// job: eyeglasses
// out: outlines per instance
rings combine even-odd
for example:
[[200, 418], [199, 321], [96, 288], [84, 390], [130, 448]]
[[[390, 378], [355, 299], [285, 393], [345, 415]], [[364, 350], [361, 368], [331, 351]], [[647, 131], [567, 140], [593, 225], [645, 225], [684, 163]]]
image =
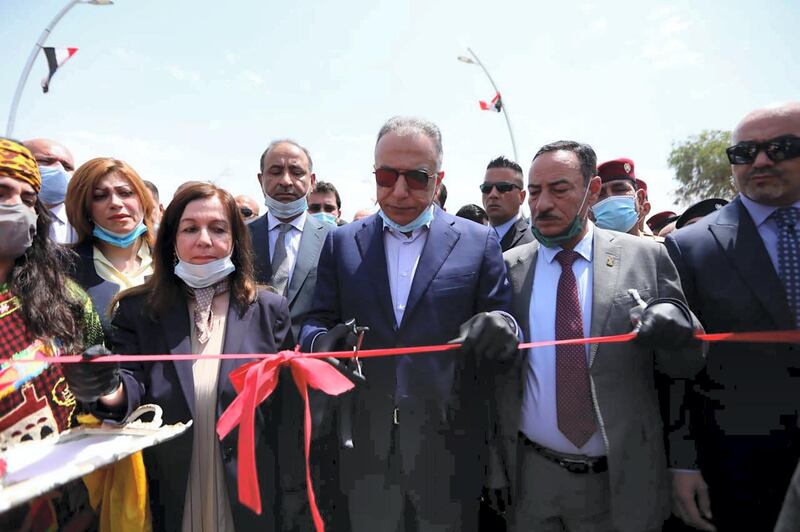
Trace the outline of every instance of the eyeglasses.
[[747, 141], [739, 143], [726, 149], [726, 153], [731, 164], [736, 165], [750, 164], [754, 162], [757, 157], [759, 152], [763, 151], [771, 161], [777, 163], [786, 160], [800, 157], [800, 137], [792, 135], [786, 135], [763, 142], [757, 142]]
[[254, 215], [254, 211], [252, 210], [248, 207], [241, 207], [239, 210], [241, 214], [244, 218], [248, 218]]
[[436, 177], [436, 174], [432, 175], [428, 175], [424, 170], [398, 170], [391, 168], [379, 168], [374, 171], [377, 185], [383, 187], [393, 187], [396, 183], [400, 175], [404, 175], [406, 179], [406, 183], [410, 190], [425, 190], [430, 179]]
[[501, 182], [489, 183], [485, 182], [480, 185], [480, 189], [483, 194], [490, 194], [493, 188], [496, 188], [499, 193], [505, 193], [509, 192], [515, 188], [521, 189], [523, 188], [514, 183], [506, 182]]
[[334, 205], [328, 204], [310, 203], [312, 204], [308, 204], [308, 211], [312, 213], [317, 213], [321, 211], [328, 213], [332, 213], [338, 208]]

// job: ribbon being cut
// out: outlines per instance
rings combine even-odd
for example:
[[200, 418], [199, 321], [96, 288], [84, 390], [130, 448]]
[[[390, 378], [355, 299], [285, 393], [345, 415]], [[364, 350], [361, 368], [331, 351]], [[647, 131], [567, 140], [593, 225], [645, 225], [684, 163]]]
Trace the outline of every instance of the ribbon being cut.
[[[283, 351], [277, 354], [163, 355], [110, 355], [93, 359], [90, 363], [146, 361], [191, 360], [201, 358], [246, 358], [255, 360], [238, 368], [228, 375], [238, 395], [219, 418], [217, 424], [217, 436], [222, 439], [239, 426], [238, 449], [238, 492], [241, 503], [260, 515], [262, 509], [256, 465], [255, 448], [255, 409], [272, 394], [278, 385], [281, 367], [289, 367], [292, 377], [304, 403], [304, 438], [307, 493], [315, 527], [319, 532], [324, 529], [310, 477], [309, 463], [311, 428], [311, 418], [308, 396], [309, 386], [330, 395], [339, 395], [354, 388], [354, 383], [322, 358], [349, 358], [355, 355], [362, 358], [429, 353], [458, 349], [461, 344], [445, 344], [441, 345], [406, 347], [345, 352], [304, 353], [297, 351]], [[695, 335], [698, 340], [710, 342], [794, 343], [800, 343], [800, 330], [701, 334]], [[521, 343], [518, 349], [533, 349], [552, 345], [567, 344], [619, 343], [631, 341], [637, 336], [634, 332], [620, 335], [539, 342]], [[55, 358], [47, 357], [49, 363], [85, 363], [83, 356], [61, 356]], [[24, 360], [0, 359], [0, 364], [26, 364], [43, 360], [38, 357]]]

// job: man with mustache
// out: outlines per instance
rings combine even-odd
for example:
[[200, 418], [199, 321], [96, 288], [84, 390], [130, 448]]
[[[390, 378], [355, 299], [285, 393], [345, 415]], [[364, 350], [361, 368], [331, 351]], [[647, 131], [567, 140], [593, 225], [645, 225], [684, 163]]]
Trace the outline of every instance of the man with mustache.
[[503, 252], [516, 246], [530, 242], [534, 240], [527, 221], [520, 214], [520, 208], [525, 200], [526, 194], [523, 185], [523, 179], [522, 168], [516, 163], [501, 156], [490, 162], [485, 173], [484, 182], [480, 185], [483, 205], [489, 219], [490, 225], [497, 234]]
[[[689, 304], [709, 332], [789, 330], [800, 327], [800, 153], [800, 101], [752, 111], [739, 123], [733, 133], [733, 145], [726, 150], [739, 194], [732, 202], [694, 224], [669, 235], [665, 244], [677, 267]], [[670, 450], [676, 513], [687, 523], [702, 530], [772, 530], [793, 471], [800, 455], [800, 430], [797, 423], [800, 400], [800, 351], [797, 344], [715, 343], [709, 350], [707, 367], [694, 382], [686, 397], [688, 423], [671, 423]]]
[[[495, 439], [505, 468], [490, 469], [490, 488], [511, 487], [510, 531], [659, 531], [668, 513], [668, 482], [661, 419], [654, 381], [654, 369], [675, 378], [691, 378], [703, 367], [702, 345], [692, 337], [700, 326], [686, 305], [676, 270], [661, 243], [597, 227], [586, 218], [601, 189], [594, 150], [588, 145], [566, 140], [544, 145], [534, 157], [529, 174], [528, 192], [535, 242], [516, 247], [504, 254], [512, 289], [512, 313], [523, 330], [525, 341], [549, 341], [622, 334], [636, 331], [635, 340], [623, 343], [553, 346], [531, 349], [506, 385], [498, 387], [498, 409], [501, 413], [500, 430]], [[630, 310], [635, 307], [635, 329]]]

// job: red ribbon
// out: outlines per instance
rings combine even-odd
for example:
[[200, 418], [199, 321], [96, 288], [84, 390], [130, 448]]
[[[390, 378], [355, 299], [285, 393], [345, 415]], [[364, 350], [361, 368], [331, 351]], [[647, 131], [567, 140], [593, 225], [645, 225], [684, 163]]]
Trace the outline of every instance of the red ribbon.
[[266, 355], [262, 360], [248, 363], [231, 372], [229, 376], [238, 395], [218, 419], [217, 434], [221, 441], [234, 427], [239, 426], [238, 450], [238, 494], [241, 503], [260, 515], [262, 509], [255, 453], [255, 409], [273, 393], [278, 383], [281, 367], [289, 366], [295, 383], [304, 403], [304, 441], [307, 493], [314, 523], [318, 531], [324, 531], [324, 525], [318, 509], [310, 475], [309, 463], [311, 428], [311, 417], [308, 396], [308, 386], [330, 395], [338, 395], [354, 388], [353, 383], [329, 364], [295, 351], [283, 351], [275, 355]]

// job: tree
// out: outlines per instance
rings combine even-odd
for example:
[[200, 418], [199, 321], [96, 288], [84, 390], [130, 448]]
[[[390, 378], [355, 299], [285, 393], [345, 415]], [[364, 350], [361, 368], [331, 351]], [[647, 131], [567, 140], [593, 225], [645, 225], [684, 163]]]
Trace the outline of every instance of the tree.
[[730, 164], [724, 151], [731, 144], [731, 132], [722, 130], [703, 130], [700, 134], [691, 136], [685, 141], [673, 144], [668, 160], [669, 166], [674, 170], [676, 177], [681, 184], [675, 194], [676, 199], [688, 205], [707, 198], [716, 197], [731, 199], [736, 192], [731, 180]]

